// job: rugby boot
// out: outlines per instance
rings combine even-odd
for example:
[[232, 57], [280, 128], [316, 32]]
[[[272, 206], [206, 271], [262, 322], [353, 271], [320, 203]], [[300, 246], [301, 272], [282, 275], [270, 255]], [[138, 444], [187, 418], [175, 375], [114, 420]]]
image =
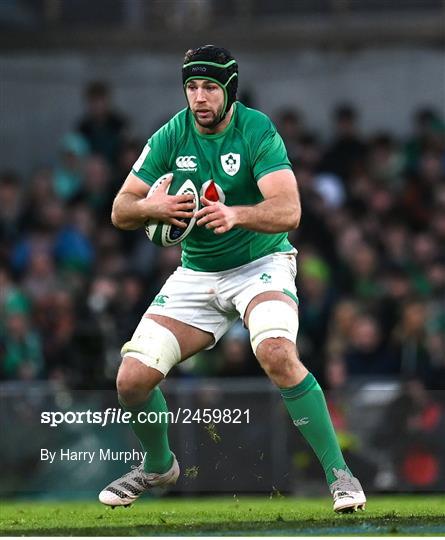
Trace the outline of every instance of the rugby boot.
[[333, 510], [338, 513], [349, 513], [359, 510], [365, 510], [366, 498], [360, 483], [358, 479], [345, 470], [334, 468], [333, 471], [337, 479], [329, 486], [334, 500]]
[[153, 473], [145, 472], [142, 463], [138, 466], [132, 466], [130, 471], [114, 481], [102, 490], [99, 495], [100, 502], [113, 508], [116, 506], [129, 506], [144, 493], [152, 488], [163, 488], [175, 484], [180, 474], [180, 469], [176, 458], [173, 454], [174, 458], [173, 463], [170, 469], [164, 473]]

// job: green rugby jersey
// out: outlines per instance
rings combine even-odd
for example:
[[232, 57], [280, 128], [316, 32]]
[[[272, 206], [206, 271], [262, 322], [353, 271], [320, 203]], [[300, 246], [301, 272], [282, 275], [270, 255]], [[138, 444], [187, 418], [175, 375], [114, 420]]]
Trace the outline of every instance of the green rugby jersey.
[[[196, 128], [193, 116], [189, 108], [182, 110], [151, 137], [131, 172], [150, 185], [166, 172], [173, 172], [176, 179], [178, 175], [193, 181], [199, 193], [211, 200], [219, 200], [228, 206], [257, 204], [264, 199], [257, 185], [258, 180], [270, 172], [291, 168], [284, 144], [270, 119], [262, 113], [236, 102], [231, 120], [223, 132], [209, 135], [200, 133]], [[218, 236], [211, 230], [195, 225], [188, 237], [182, 242], [182, 266], [199, 271], [219, 271], [237, 267], [272, 253], [292, 250], [287, 233], [269, 234], [251, 231], [241, 228], [235, 228]]]

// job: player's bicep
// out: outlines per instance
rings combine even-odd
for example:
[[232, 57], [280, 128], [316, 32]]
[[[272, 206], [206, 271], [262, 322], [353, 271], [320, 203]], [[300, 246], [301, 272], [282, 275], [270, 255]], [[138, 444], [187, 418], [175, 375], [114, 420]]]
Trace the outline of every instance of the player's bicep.
[[139, 197], [145, 197], [147, 194], [150, 188], [148, 184], [139, 178], [132, 172], [130, 172], [127, 177], [119, 191], [117, 195], [118, 196], [123, 193], [130, 193], [135, 195]]
[[269, 173], [261, 177], [257, 184], [264, 199], [278, 198], [294, 202], [299, 201], [299, 198], [296, 179], [292, 170], [288, 169], [283, 169]]

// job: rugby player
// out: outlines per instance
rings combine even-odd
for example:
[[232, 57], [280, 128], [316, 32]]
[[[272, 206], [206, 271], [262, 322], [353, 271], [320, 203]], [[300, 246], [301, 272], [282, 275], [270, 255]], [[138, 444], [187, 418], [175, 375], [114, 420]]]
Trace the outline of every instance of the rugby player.
[[301, 213], [297, 184], [282, 140], [268, 116], [236, 101], [239, 65], [229, 51], [211, 44], [187, 51], [182, 70], [183, 86], [188, 105], [151, 137], [114, 200], [111, 222], [118, 228], [129, 230], [141, 227], [150, 218], [184, 228], [183, 220], [194, 215], [193, 195], [170, 195], [165, 191], [172, 177], [146, 199], [150, 186], [165, 173], [186, 174], [200, 191], [200, 209], [195, 213], [196, 225], [182, 243], [182, 264], [168, 279], [146, 312], [130, 340], [122, 348], [123, 360], [116, 379], [119, 399], [124, 410], [131, 412], [135, 423], [130, 423], [147, 456], [141, 465], [110, 484], [99, 495], [100, 502], [112, 506], [129, 505], [150, 487], [174, 485], [180, 473], [178, 462], [169, 445], [166, 419], [156, 423], [138, 422], [138, 413], [163, 412], [169, 410], [159, 385], [174, 365], [204, 349], [210, 349], [240, 317], [249, 331], [252, 348], [261, 366], [280, 392], [293, 422], [314, 451], [322, 466], [334, 500], [334, 511], [343, 512], [364, 508], [366, 499], [360, 484], [346, 465], [331, 422], [322, 390], [314, 377], [299, 360], [296, 344], [298, 325], [298, 303], [295, 286], [296, 268], [296, 251], [288, 240], [288, 232], [298, 227]]

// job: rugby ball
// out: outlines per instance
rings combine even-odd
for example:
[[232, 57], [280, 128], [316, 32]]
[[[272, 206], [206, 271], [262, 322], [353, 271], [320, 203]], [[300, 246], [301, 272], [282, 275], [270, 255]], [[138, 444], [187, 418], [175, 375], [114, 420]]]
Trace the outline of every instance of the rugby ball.
[[[190, 233], [197, 219], [193, 218], [182, 218], [179, 220], [187, 224], [187, 228], [181, 228], [174, 225], [162, 222], [152, 219], [148, 220], [145, 224], [145, 231], [149, 239], [156, 244], [163, 247], [167, 247], [176, 245], [183, 241]], [[167, 193], [176, 195], [193, 194], [195, 205], [194, 211], [198, 210], [199, 199], [197, 190], [191, 179], [182, 179], [174, 176], [172, 181], [167, 188]], [[159, 178], [152, 186], [147, 195], [147, 198], [152, 196], [155, 191], [167, 180], [172, 173], [167, 173]]]

